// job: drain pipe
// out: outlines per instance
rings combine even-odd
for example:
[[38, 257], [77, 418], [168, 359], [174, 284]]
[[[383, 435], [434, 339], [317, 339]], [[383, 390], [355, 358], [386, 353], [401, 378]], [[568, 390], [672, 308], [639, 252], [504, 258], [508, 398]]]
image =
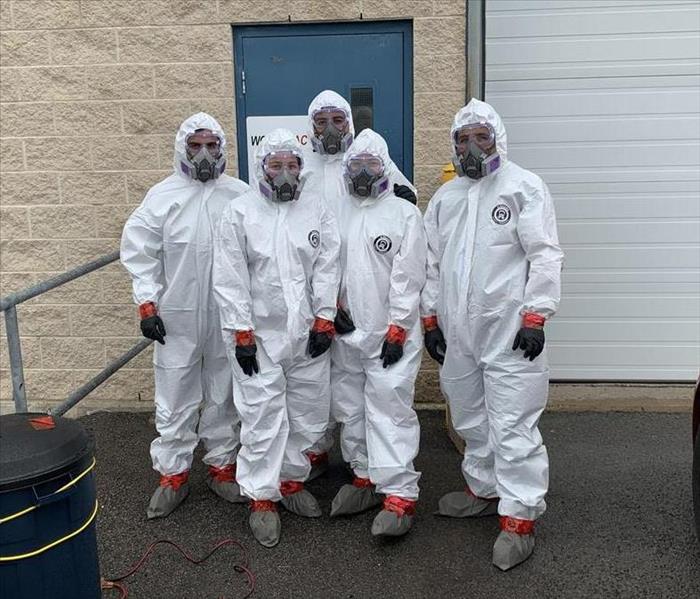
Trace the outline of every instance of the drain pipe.
[[465, 105], [472, 98], [484, 100], [485, 92], [485, 8], [486, 0], [466, 0], [466, 64], [467, 68], [466, 75], [466, 92]]

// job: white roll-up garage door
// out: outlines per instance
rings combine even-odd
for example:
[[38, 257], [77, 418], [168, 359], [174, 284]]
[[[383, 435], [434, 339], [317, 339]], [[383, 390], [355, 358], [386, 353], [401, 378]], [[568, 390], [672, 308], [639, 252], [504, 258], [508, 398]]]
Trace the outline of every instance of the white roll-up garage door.
[[509, 140], [509, 157], [544, 177], [555, 197], [560, 237], [566, 256], [563, 278], [563, 296], [559, 314], [547, 328], [553, 380], [695, 380], [700, 362], [700, 3], [696, 0], [657, 1], [629, 0], [486, 0], [485, 33], [485, 97], [504, 118]]

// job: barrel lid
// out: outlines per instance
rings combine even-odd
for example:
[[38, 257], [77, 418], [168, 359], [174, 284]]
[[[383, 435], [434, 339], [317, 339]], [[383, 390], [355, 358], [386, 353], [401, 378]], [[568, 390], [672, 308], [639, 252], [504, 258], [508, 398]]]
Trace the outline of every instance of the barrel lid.
[[79, 462], [85, 461], [92, 455], [94, 446], [92, 437], [78, 421], [65, 418], [49, 416], [43, 413], [20, 413], [0, 416], [0, 491], [37, 484], [60, 475]]

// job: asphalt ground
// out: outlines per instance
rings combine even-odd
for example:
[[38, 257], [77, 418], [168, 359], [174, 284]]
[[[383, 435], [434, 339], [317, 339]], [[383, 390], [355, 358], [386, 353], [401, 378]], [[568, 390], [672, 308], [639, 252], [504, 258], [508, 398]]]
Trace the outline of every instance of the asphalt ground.
[[[97, 483], [101, 509], [97, 523], [102, 576], [111, 577], [127, 571], [153, 541], [169, 538], [201, 557], [220, 539], [232, 538], [244, 543], [256, 580], [255, 598], [399, 598], [664, 598], [700, 598], [700, 546], [695, 536], [692, 517], [690, 416], [685, 414], [621, 413], [546, 413], [540, 425], [551, 459], [549, 509], [538, 524], [536, 549], [529, 561], [504, 574], [491, 565], [491, 548], [498, 531], [497, 519], [451, 520], [431, 515], [441, 494], [462, 488], [458, 454], [445, 433], [443, 412], [421, 411], [422, 443], [417, 466], [422, 472], [422, 496], [414, 529], [403, 539], [383, 541], [369, 535], [373, 512], [345, 519], [304, 519], [282, 512], [283, 538], [276, 548], [266, 549], [257, 544], [247, 528], [247, 507], [228, 504], [213, 495], [204, 484], [205, 468], [197, 459], [192, 472], [190, 497], [166, 520], [146, 521], [145, 508], [158, 479], [150, 468], [148, 446], [155, 434], [147, 414], [97, 413], [81, 419], [95, 435], [97, 445]], [[189, 565], [170, 547], [160, 547], [142, 569], [127, 581], [130, 599], [245, 597], [246, 579], [232, 567], [242, 560], [240, 550], [226, 547], [200, 566]], [[336, 451], [329, 474], [308, 485], [327, 513], [334, 493], [349, 477]], [[111, 590], [102, 596], [117, 597]]]

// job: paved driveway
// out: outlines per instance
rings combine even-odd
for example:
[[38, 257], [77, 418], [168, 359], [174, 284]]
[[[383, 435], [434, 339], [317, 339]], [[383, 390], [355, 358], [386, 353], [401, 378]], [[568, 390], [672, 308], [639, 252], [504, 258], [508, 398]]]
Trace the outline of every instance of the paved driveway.
[[[283, 540], [272, 551], [257, 545], [248, 531], [246, 507], [226, 505], [204, 486], [204, 466], [196, 460], [190, 497], [169, 519], [149, 523], [143, 514], [157, 477], [149, 468], [148, 445], [154, 433], [145, 414], [95, 414], [81, 419], [97, 439], [99, 495], [102, 507], [98, 523], [102, 573], [112, 576], [127, 569], [152, 541], [163, 537], [179, 542], [200, 556], [218, 540], [229, 536], [245, 543], [257, 581], [255, 598], [346, 598], [508, 598], [700, 598], [700, 548], [693, 531], [690, 480], [690, 418], [688, 414], [548, 413], [540, 425], [551, 456], [551, 488], [548, 511], [538, 527], [536, 552], [528, 562], [505, 574], [490, 565], [491, 547], [497, 533], [496, 518], [454, 521], [432, 516], [439, 495], [462, 486], [458, 465], [460, 459], [444, 432], [442, 412], [421, 412], [422, 444], [418, 467], [423, 472], [421, 509], [413, 530], [405, 539], [380, 542], [370, 536], [371, 513], [348, 519], [305, 520], [283, 512]], [[163, 548], [129, 583], [131, 599], [244, 597], [245, 581], [232, 567], [238, 560], [237, 551], [225, 549], [202, 566], [189, 566], [168, 548]], [[347, 475], [337, 454], [331, 475], [309, 485], [327, 511], [332, 497]]]

